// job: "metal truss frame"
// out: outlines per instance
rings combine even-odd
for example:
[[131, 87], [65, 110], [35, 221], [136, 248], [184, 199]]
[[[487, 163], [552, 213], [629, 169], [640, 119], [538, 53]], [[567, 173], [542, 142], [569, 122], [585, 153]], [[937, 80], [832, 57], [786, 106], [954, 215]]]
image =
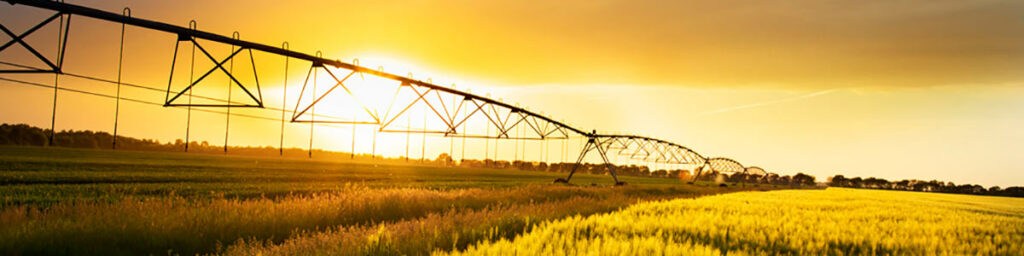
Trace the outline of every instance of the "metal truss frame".
[[610, 149], [617, 149], [616, 154], [627, 157], [633, 160], [637, 160], [668, 164], [700, 164], [703, 160], [703, 156], [687, 147], [663, 140], [647, 137], [631, 135], [598, 135], [611, 141]]
[[693, 182], [703, 173], [705, 169], [709, 169], [714, 172], [721, 173], [742, 173], [746, 172], [747, 168], [743, 165], [737, 161], [730, 158], [720, 157], [707, 158], [696, 170], [696, 173], [693, 177]]
[[[17, 65], [26, 69], [0, 70], [0, 73], [63, 73], [63, 66], [67, 43], [68, 34], [72, 15], [58, 10], [57, 13], [26, 30], [20, 34], [17, 34], [2, 24], [0, 24], [0, 29], [5, 34], [11, 37], [11, 40], [0, 46], [0, 52], [16, 44], [20, 45], [30, 52], [35, 58], [46, 64], [49, 69], [42, 69], [25, 65]], [[24, 40], [25, 38], [59, 18], [62, 18], [58, 22], [64, 30], [59, 32], [58, 41], [60, 42], [59, 49], [57, 53], [56, 60], [52, 60], [41, 53]]]
[[[172, 61], [169, 80], [164, 103], [164, 107], [242, 107], [263, 108], [263, 102], [261, 90], [252, 49], [242, 46], [232, 51], [232, 53], [223, 59], [218, 60], [197, 41], [195, 37], [184, 34], [179, 34], [175, 43], [174, 56]], [[255, 102], [255, 104], [233, 104], [229, 101], [224, 104], [196, 104], [188, 103], [182, 104], [173, 102], [192, 89], [215, 71], [220, 71], [227, 75], [230, 80], [230, 86], [237, 86], [243, 90], [249, 98]], [[184, 89], [175, 93], [171, 98], [174, 73], [174, 68], [176, 64], [178, 52], [181, 42], [187, 41], [194, 45], [209, 60], [215, 64], [212, 68], [193, 81]], [[256, 90], [256, 96], [238, 80], [232, 72], [224, 68], [224, 64], [234, 59], [237, 55], [243, 51], [247, 51], [249, 56], [255, 82]]]
[[556, 183], [568, 183], [582, 161], [589, 152], [596, 150], [615, 181], [616, 185], [622, 185], [626, 183], [618, 181], [614, 173], [614, 167], [607, 157], [609, 153], [626, 156], [630, 159], [669, 164], [702, 164], [706, 162], [703, 156], [687, 147], [668, 141], [648, 137], [632, 135], [601, 135], [594, 131], [587, 135], [588, 140], [569, 175], [565, 179], [560, 178], [555, 180]]
[[[324, 123], [347, 124], [377, 124], [381, 121], [374, 112], [369, 110], [352, 92], [344, 83], [346, 81], [356, 73], [354, 71], [349, 73], [340, 79], [337, 75], [321, 63], [315, 62], [310, 66], [298, 99], [296, 102], [291, 121], [295, 123]], [[306, 113], [315, 107], [315, 105], [325, 98], [329, 94], [340, 87], [349, 95], [375, 120], [373, 121], [341, 121], [329, 120], [299, 119]], [[313, 73], [319, 70], [324, 70], [331, 78], [335, 83], [324, 93], [318, 97], [313, 90], [313, 96], [314, 100], [300, 111], [299, 108]]]
[[[359, 71], [352, 71], [341, 79], [321, 63], [313, 63], [308, 73], [292, 116], [292, 122], [311, 123], [333, 123], [377, 125], [379, 132], [440, 134], [444, 136], [456, 136], [470, 138], [536, 140], [553, 139], [567, 139], [574, 130], [561, 122], [555, 122], [548, 118], [518, 107], [514, 107], [486, 98], [459, 91], [453, 91], [445, 87], [433, 86], [426, 84], [401, 81], [383, 114], [371, 109], [358, 100], [359, 96], [343, 83]], [[370, 121], [345, 121], [300, 119], [300, 117], [321, 102], [324, 98], [333, 93], [342, 93], [342, 91], [353, 99], [374, 120]], [[444, 130], [414, 130], [410, 128], [402, 129], [393, 127], [394, 123], [419, 103], [428, 109], [428, 116], [437, 120], [444, 124]], [[313, 69], [324, 69], [336, 83], [323, 94], [312, 96], [316, 99], [308, 104], [302, 103]], [[496, 134], [462, 134], [461, 130], [473, 116], [485, 117], [487, 126], [496, 128]], [[399, 99], [398, 95], [406, 89], [415, 95], [412, 100]], [[528, 132], [522, 135], [509, 132], [518, 127], [524, 127]], [[344, 90], [336, 91], [339, 87]]]
[[615, 137], [607, 137], [597, 136], [596, 130], [589, 134], [588, 139], [569, 174], [565, 179], [559, 178], [555, 180], [555, 183], [568, 183], [588, 153], [592, 151], [596, 150], [603, 161], [604, 168], [609, 172], [613, 179], [616, 186], [627, 184], [618, 180], [614, 170], [615, 165], [610, 162], [607, 155], [609, 146], [613, 143], [617, 141]]
[[[257, 51], [296, 60], [312, 62], [299, 99], [295, 104], [291, 123], [334, 123], [376, 125], [379, 132], [424, 133], [471, 138], [526, 140], [568, 139], [574, 134], [588, 139], [567, 178], [555, 180], [567, 184], [588, 153], [596, 151], [617, 185], [625, 184], [618, 180], [613, 166], [609, 160], [609, 153], [628, 157], [628, 159], [667, 164], [685, 164], [697, 166], [695, 178], [701, 174], [705, 168], [718, 172], [758, 172], [756, 167], [745, 168], [735, 160], [724, 158], [707, 158], [685, 146], [655, 138], [631, 135], [600, 134], [595, 131], [587, 132], [528, 109], [486, 97], [421, 80], [360, 66], [357, 62], [349, 63], [291, 50], [286, 47], [279, 47], [241, 40], [236, 35], [231, 37], [165, 23], [132, 17], [123, 13], [113, 13], [87, 7], [54, 1], [38, 0], [0, 0], [15, 5], [23, 5], [56, 11], [58, 13], [18, 36], [1, 25], [2, 30], [13, 37], [12, 42], [4, 43], [0, 51], [16, 43], [23, 45], [46, 63], [52, 70], [33, 70], [28, 72], [61, 73], [69, 26], [65, 26], [57, 62], [47, 59], [26, 44], [22, 39], [62, 15], [67, 15], [68, 25], [72, 14], [176, 35], [175, 54], [163, 106], [216, 107], [243, 107], [264, 108], [253, 52]], [[232, 104], [229, 97], [226, 104], [178, 104], [174, 102], [209, 75], [219, 70], [229, 77], [233, 86], [239, 86], [255, 104]], [[358, 100], [358, 96], [343, 83], [354, 74], [375, 76], [399, 83], [395, 97], [383, 114], [372, 111]], [[309, 113], [310, 119], [301, 118], [330, 93], [339, 93], [339, 87], [355, 99], [373, 119], [368, 121], [349, 121], [315, 120], [316, 115]], [[216, 65], [183, 90], [172, 94], [173, 73], [180, 43], [188, 41]], [[408, 126], [404, 131], [392, 126], [395, 120], [417, 104], [425, 104], [432, 114], [427, 115], [444, 123], [444, 130], [413, 130]], [[256, 87], [254, 93], [222, 66], [244, 51], [248, 54], [252, 65]], [[328, 91], [321, 95], [314, 93], [312, 102], [307, 105], [300, 105], [309, 80], [309, 75], [319, 69], [326, 70], [335, 83]], [[199, 44], [197, 39], [232, 46], [232, 54], [218, 60]], [[465, 134], [467, 122], [473, 116], [484, 116], [488, 130], [486, 134]], [[400, 90], [410, 90], [417, 96], [411, 100], [396, 100]], [[348, 70], [347, 76], [339, 77], [328, 68]], [[497, 130], [493, 135], [489, 131], [491, 126]], [[526, 129], [525, 133], [515, 132]], [[431, 102], [435, 96], [437, 101]]]
[[768, 173], [762, 168], [755, 166], [745, 167], [744, 173], [752, 175], [766, 176]]

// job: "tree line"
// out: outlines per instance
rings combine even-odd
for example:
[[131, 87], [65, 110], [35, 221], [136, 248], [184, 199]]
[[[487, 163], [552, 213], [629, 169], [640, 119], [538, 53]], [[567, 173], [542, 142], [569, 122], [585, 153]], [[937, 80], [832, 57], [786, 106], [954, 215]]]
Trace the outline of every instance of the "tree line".
[[[406, 162], [410, 160], [403, 158], [388, 158], [367, 154], [354, 154], [347, 152], [340, 152], [315, 149], [311, 150], [296, 148], [284, 148], [272, 147], [228, 146], [227, 149], [234, 155], [264, 156], [309, 157], [320, 159], [349, 159], [357, 161]], [[63, 130], [55, 133], [53, 146], [60, 147], [94, 149], [112, 149], [114, 136], [109, 133], [84, 130]], [[36, 127], [25, 124], [0, 124], [0, 145], [46, 146], [49, 142], [50, 130]], [[171, 152], [185, 152], [185, 142], [180, 139], [170, 142], [163, 143], [157, 140], [147, 139], [140, 139], [123, 136], [117, 136], [116, 149], [122, 150]], [[193, 141], [188, 143], [188, 152], [204, 154], [224, 154], [224, 145], [213, 145], [206, 141]], [[427, 158], [426, 163], [440, 164]]]
[[[695, 180], [690, 170], [676, 169], [671, 170], [661, 169], [651, 170], [648, 166], [634, 165], [611, 165], [617, 175], [678, 179], [685, 181], [697, 180], [724, 183], [754, 183], [765, 184], [811, 186], [815, 185], [815, 176], [799, 173], [793, 176], [772, 174], [762, 176], [740, 173], [725, 174], [714, 171], [704, 171]], [[484, 160], [464, 159], [457, 165], [461, 167], [513, 169], [531, 171], [554, 172], [568, 173], [572, 171], [575, 165], [576, 173], [606, 175], [610, 174], [605, 164], [581, 163], [578, 167], [573, 163], [551, 163], [528, 161], [509, 161], [485, 159]], [[445, 157], [448, 155], [443, 153], [441, 157]]]
[[[436, 159], [409, 159], [402, 157], [386, 158], [369, 154], [356, 154], [345, 152], [291, 148], [280, 149], [275, 147], [250, 147], [228, 146], [228, 150], [231, 154], [260, 156], [274, 156], [281, 155], [293, 157], [304, 157], [311, 155], [321, 159], [351, 159], [356, 161], [401, 162], [418, 162], [424, 164], [455, 167], [513, 169], [528, 171], [535, 171], [568, 173], [573, 169], [575, 164], [566, 162], [552, 163], [520, 160], [512, 161], [485, 159], [464, 159], [456, 162], [448, 153], [441, 153]], [[722, 183], [761, 183], [759, 184], [814, 186], [815, 177], [802, 173], [791, 176], [772, 174], [762, 176], [739, 173], [725, 174], [707, 170], [694, 179], [694, 173], [689, 170], [677, 169], [672, 170], [660, 169], [652, 170], [648, 166], [636, 165], [612, 165], [617, 175], [674, 179], [686, 181], [706, 181]], [[54, 135], [54, 146], [75, 148], [98, 149], [111, 149], [115, 137], [110, 133], [85, 130], [61, 130]], [[50, 130], [23, 124], [0, 124], [0, 145], [48, 146]], [[117, 149], [143, 151], [182, 152], [185, 148], [185, 142], [179, 139], [172, 142], [161, 142], [157, 140], [117, 136]], [[220, 154], [225, 152], [223, 145], [212, 145], [205, 141], [193, 141], [188, 143], [188, 151], [194, 153]], [[605, 175], [609, 174], [605, 164], [582, 163], [576, 167], [576, 173], [596, 174]]]
[[[304, 157], [311, 155], [323, 159], [352, 159], [358, 161], [408, 162], [455, 167], [513, 169], [519, 170], [569, 173], [576, 164], [563, 162], [553, 163], [517, 160], [513, 161], [486, 159], [464, 159], [456, 162], [448, 153], [441, 153], [436, 159], [407, 159], [403, 157], [389, 158], [367, 154], [354, 154], [347, 152], [312, 150], [312, 155], [307, 149], [293, 148], [286, 148], [282, 150], [276, 147], [250, 147], [228, 146], [227, 150], [236, 155], [271, 156], [283, 155], [294, 157]], [[679, 169], [671, 170], [661, 169], [651, 170], [648, 166], [634, 165], [612, 165], [617, 175], [678, 179], [685, 181], [698, 180], [705, 181], [739, 183], [759, 183], [781, 185], [814, 185], [814, 177], [802, 173], [792, 176], [769, 175], [764, 177], [737, 173], [727, 175], [712, 171], [705, 171], [695, 180], [691, 171]], [[113, 145], [114, 136], [109, 133], [84, 130], [61, 130], [54, 135], [54, 146], [61, 147], [96, 149], [110, 149]], [[0, 124], [0, 145], [44, 146], [49, 144], [49, 129], [44, 129], [24, 124]], [[185, 150], [185, 142], [179, 139], [172, 142], [161, 142], [157, 140], [117, 136], [116, 149], [124, 150], [174, 152], [181, 152]], [[188, 143], [188, 152], [195, 153], [219, 154], [224, 153], [224, 145], [212, 145], [205, 141], [193, 141]], [[605, 164], [582, 163], [576, 169], [576, 173], [599, 174], [608, 174]]]
[[962, 194], [985, 195], [1020, 197], [1024, 197], [1024, 187], [1015, 186], [1004, 188], [997, 186], [986, 188], [980, 185], [974, 184], [956, 184], [952, 182], [943, 182], [935, 180], [927, 181], [910, 179], [906, 179], [898, 181], [890, 181], [879, 178], [871, 177], [863, 179], [861, 177], [847, 178], [842, 175], [836, 175], [828, 179], [829, 186], [840, 187], [874, 189], [897, 190], [928, 192], [936, 192]]

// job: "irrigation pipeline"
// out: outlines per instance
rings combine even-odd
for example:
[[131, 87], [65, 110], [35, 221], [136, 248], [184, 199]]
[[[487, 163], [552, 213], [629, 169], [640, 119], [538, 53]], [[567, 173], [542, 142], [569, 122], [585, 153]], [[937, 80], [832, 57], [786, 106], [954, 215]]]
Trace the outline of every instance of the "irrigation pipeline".
[[[62, 91], [70, 92], [94, 96], [113, 99], [117, 98], [117, 96], [111, 95], [64, 87], [50, 85], [22, 80], [0, 77], [0, 81], [6, 81], [20, 85], [37, 87], [42, 88], [56, 89]], [[120, 99], [127, 101], [143, 104], [163, 107], [162, 103], [120, 96]], [[279, 121], [278, 119], [260, 116], [246, 114], [232, 113], [231, 116], [244, 117], [255, 119], [275, 121]], [[195, 111], [218, 114], [226, 114], [226, 111], [219, 111], [207, 109], [192, 109]], [[326, 124], [317, 124], [320, 126], [332, 127], [337, 128], [343, 127], [341, 126]], [[140, 87], [144, 89], [148, 87]], [[126, 85], [123, 82], [122, 85]]]
[[[509, 139], [535, 139], [520, 135], [535, 132], [539, 139], [569, 139], [570, 132], [585, 137], [586, 141], [573, 169], [567, 178], [557, 180], [566, 183], [589, 152], [597, 152], [611, 176], [619, 183], [607, 155], [612, 152], [618, 155], [628, 155], [630, 159], [669, 164], [688, 164], [697, 166], [697, 177], [705, 168], [720, 172], [747, 173], [748, 169], [761, 173], [763, 169], [745, 168], [734, 160], [727, 158], [708, 158], [683, 145], [660, 139], [635, 135], [601, 134], [594, 130], [588, 131], [574, 127], [525, 108], [483, 96], [432, 83], [429, 78], [425, 81], [386, 72], [362, 66], [356, 61], [349, 63], [323, 57], [318, 53], [313, 55], [290, 50], [286, 43], [279, 47], [241, 40], [237, 32], [230, 37], [198, 30], [194, 20], [186, 27], [132, 17], [127, 7], [119, 14], [62, 2], [39, 0], [2, 0], [14, 5], [21, 5], [56, 11], [55, 15], [20, 35], [15, 35], [4, 26], [4, 31], [13, 39], [0, 47], [0, 51], [16, 43], [23, 45], [51, 68], [46, 70], [5, 62], [0, 63], [28, 69], [25, 73], [53, 73], [57, 75], [52, 85], [0, 77], [1, 80], [20, 84], [54, 89], [54, 105], [58, 90], [166, 107], [181, 106], [200, 111], [276, 121], [284, 122], [284, 113], [293, 113], [291, 122], [325, 125], [342, 123], [349, 124], [371, 124], [380, 126], [378, 132], [413, 132], [410, 126], [403, 131], [384, 129], [400, 115], [421, 100], [449, 127], [444, 131], [417, 131], [421, 133], [439, 133], [451, 138], [450, 144], [454, 144], [454, 135], [464, 138]], [[166, 89], [122, 82], [120, 72], [120, 61], [117, 81], [78, 74], [66, 73], [62, 68], [72, 14], [122, 24], [121, 45], [123, 59], [124, 26], [132, 26], [177, 35], [172, 63], [171, 78]], [[331, 122], [324, 119], [340, 118], [309, 112], [309, 120], [298, 119], [328, 94], [340, 85], [348, 93], [355, 97], [342, 82], [356, 74], [361, 76], [365, 74], [400, 82], [399, 90], [409, 88], [420, 97], [388, 121], [387, 111], [382, 119], [363, 106], [374, 118], [374, 122]], [[323, 70], [338, 83], [318, 98], [314, 89], [313, 95], [316, 100], [299, 112], [300, 103], [305, 92], [305, 83], [293, 111], [264, 105], [252, 50], [285, 57], [287, 74], [287, 61], [291, 59], [311, 62], [310, 72]], [[217, 65], [196, 80], [189, 78], [191, 85], [179, 92], [171, 89], [179, 44], [192, 43], [194, 59], [196, 48]], [[157, 92], [165, 93], [165, 101], [161, 103], [112, 95], [60, 87], [58, 82], [61, 75], [117, 85], [119, 91], [121, 85]], [[192, 94], [192, 87], [219, 68], [257, 104], [242, 104], [229, 100], [224, 100], [213, 97]], [[35, 51], [22, 38], [58, 18], [60, 23], [57, 60], [52, 61]], [[245, 55], [251, 60], [256, 88], [247, 88], [232, 75], [234, 57]], [[478, 111], [488, 118], [488, 130], [492, 125], [498, 129], [492, 138], [489, 132], [483, 136], [465, 134], [465, 122]], [[282, 112], [281, 120], [260, 116], [230, 113], [230, 107], [256, 107]], [[231, 46], [233, 54], [222, 60], [216, 59], [202, 47], [197, 39]], [[432, 92], [438, 96], [442, 112], [425, 98]], [[336, 76], [326, 66], [352, 71], [346, 76]], [[452, 94], [452, 113], [442, 98], [440, 92]], [[217, 104], [191, 104], [194, 97], [219, 103]], [[187, 92], [189, 97], [188, 105], [174, 102]], [[202, 107], [227, 107], [225, 112], [206, 109]], [[230, 71], [222, 66], [230, 61]], [[19, 73], [1, 69], [0, 73]], [[457, 132], [460, 125], [464, 127], [462, 133]], [[229, 81], [229, 90], [234, 86]]]
[[[121, 85], [155, 92], [164, 93], [165, 89], [158, 88], [142, 85], [124, 82], [119, 82], [97, 77], [65, 72], [59, 75], [61, 75], [89, 80], [99, 82], [108, 83], [112, 85], [120, 84]], [[55, 88], [51, 85], [46, 85], [38, 83], [0, 77], [0, 80], [35, 86], [44, 86], [50, 88]], [[86, 94], [97, 96], [116, 98], [118, 97], [78, 90], [59, 88], [61, 90]], [[228, 101], [210, 96], [194, 95], [191, 97], [223, 103], [232, 103]], [[277, 111], [284, 111], [291, 114], [293, 112], [283, 107], [280, 108], [264, 106], [265, 109]], [[135, 102], [161, 106], [164, 104], [162, 103], [140, 100], [136, 99]], [[2, 61], [0, 61], [0, 64], [18, 67], [31, 68], [23, 65]], [[316, 114], [317, 117], [334, 118], [339, 117], [328, 115]], [[266, 117], [252, 116], [248, 117], [278, 121], [278, 119], [270, 119]], [[200, 112], [219, 113], [223, 114], [226, 112], [210, 111], [202, 111]], [[232, 116], [246, 116], [240, 115], [232, 114]], [[122, 99], [129, 99], [124, 97], [119, 97]]]
[[237, 46], [241, 49], [251, 49], [296, 59], [309, 61], [315, 64], [328, 65], [353, 71], [353, 72], [367, 74], [398, 81], [404, 84], [413, 84], [435, 90], [462, 96], [467, 98], [478, 99], [487, 103], [496, 105], [543, 119], [548, 122], [554, 123], [580, 134], [588, 134], [583, 131], [520, 107], [484, 97], [423, 81], [374, 69], [343, 62], [335, 59], [329, 59], [273, 46], [251, 42], [207, 32], [154, 21], [146, 20], [86, 7], [58, 2], [39, 0], [4, 0], [12, 4], [18, 4], [56, 11], [60, 13], [77, 15], [119, 23], [176, 34], [180, 37], [197, 38]]

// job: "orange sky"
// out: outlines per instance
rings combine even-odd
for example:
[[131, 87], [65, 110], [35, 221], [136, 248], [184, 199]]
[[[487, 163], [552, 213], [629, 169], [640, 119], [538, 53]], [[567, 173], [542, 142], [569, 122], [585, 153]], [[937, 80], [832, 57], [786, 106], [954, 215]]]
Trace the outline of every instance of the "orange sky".
[[[513, 1], [325, 1], [297, 4], [278, 1], [176, 1], [172, 2], [68, 1], [115, 12], [128, 5], [137, 17], [184, 25], [196, 18], [201, 29], [226, 35], [237, 29], [244, 39], [274, 45], [288, 39], [293, 49], [305, 52], [323, 51], [326, 56], [347, 61], [357, 57], [367, 66], [383, 65], [388, 72], [434, 78], [440, 85], [453, 83], [543, 111], [582, 128], [635, 133], [672, 140], [710, 156], [726, 156], [781, 173], [809, 172], [822, 178], [837, 173], [853, 176], [935, 179], [1003, 186], [1024, 184], [1024, 170], [1016, 160], [1024, 150], [1024, 86], [1024, 18], [1024, 2], [1016, 1], [832, 1], [559, 1], [540, 3]], [[120, 25], [75, 18], [67, 62], [69, 72], [114, 77]], [[126, 81], [165, 86], [174, 36], [129, 28], [126, 46]], [[0, 121], [48, 126], [52, 95], [45, 89], [18, 87], [0, 81]], [[171, 140], [182, 137], [184, 112], [139, 105], [123, 110], [122, 134]], [[63, 93], [57, 119], [57, 129], [111, 130], [113, 107], [109, 100]], [[277, 123], [232, 119], [233, 145], [276, 145]], [[279, 106], [282, 58], [257, 54], [259, 69], [273, 72], [261, 77], [269, 104]], [[195, 139], [223, 143], [223, 115], [197, 114]], [[18, 32], [45, 13], [4, 5], [0, 20]], [[332, 138], [317, 147], [348, 151], [351, 128], [324, 129]], [[379, 154], [404, 155], [405, 136], [384, 135]], [[290, 124], [286, 144], [298, 147], [308, 143], [308, 128]], [[67, 78], [67, 86], [110, 93], [110, 87]], [[299, 84], [307, 64], [292, 63], [291, 85]], [[449, 145], [440, 140], [428, 150], [428, 156], [447, 150]], [[162, 96], [127, 90], [128, 95], [157, 100]], [[246, 113], [276, 116], [259, 110], [242, 110]], [[18, 59], [18, 55], [0, 55], [1, 60]], [[357, 143], [360, 151], [369, 151], [367, 143]], [[53, 82], [52, 76], [29, 78]], [[483, 147], [469, 143], [470, 152]]]

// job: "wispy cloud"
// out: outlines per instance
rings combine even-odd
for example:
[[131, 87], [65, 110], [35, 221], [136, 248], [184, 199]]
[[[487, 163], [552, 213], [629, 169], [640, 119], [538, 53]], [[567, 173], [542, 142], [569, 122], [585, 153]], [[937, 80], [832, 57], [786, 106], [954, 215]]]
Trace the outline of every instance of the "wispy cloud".
[[749, 104], [728, 107], [710, 111], [704, 112], [697, 116], [705, 116], [723, 113], [726, 112], [744, 109], [764, 106], [788, 102], [811, 98], [829, 94], [838, 91], [842, 89], [829, 89], [795, 96], [774, 100], [768, 101]]

